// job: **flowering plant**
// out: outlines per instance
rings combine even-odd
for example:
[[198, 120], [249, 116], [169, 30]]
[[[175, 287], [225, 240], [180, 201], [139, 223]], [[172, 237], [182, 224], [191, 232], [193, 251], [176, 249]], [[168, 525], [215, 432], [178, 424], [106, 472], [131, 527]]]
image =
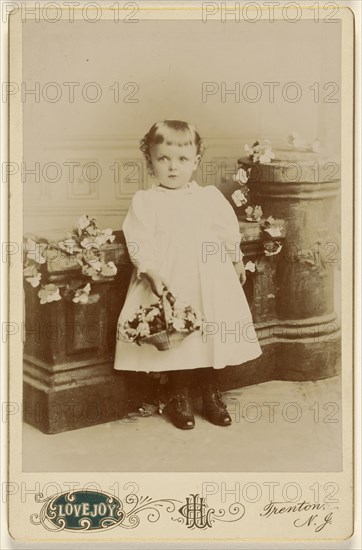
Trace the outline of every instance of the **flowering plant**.
[[[247, 183], [250, 177], [253, 165], [260, 163], [269, 163], [276, 157], [271, 148], [271, 144], [268, 140], [264, 140], [264, 142], [255, 141], [251, 147], [247, 144], [245, 144], [244, 149], [248, 154], [247, 156], [239, 159], [238, 160], [239, 167], [236, 174], [232, 176], [233, 181], [239, 184], [239, 187], [231, 194], [231, 198], [234, 204], [238, 207], [240, 207], [247, 203], [249, 190]], [[255, 221], [253, 215], [249, 216], [246, 218], [250, 221]]]
[[[248, 183], [254, 166], [261, 163], [266, 164], [270, 163], [276, 158], [269, 140], [264, 140], [261, 142], [257, 140], [250, 146], [245, 144], [244, 149], [247, 155], [238, 159], [239, 168], [232, 178], [232, 182], [227, 182], [225, 195], [236, 211], [246, 204], [245, 213], [246, 220], [252, 222], [259, 222], [264, 214], [260, 205], [248, 205], [248, 195], [251, 187]], [[276, 239], [282, 236], [283, 227], [276, 224], [274, 218], [271, 216], [261, 224], [263, 247], [265, 256], [272, 256], [278, 254], [282, 249], [282, 244]], [[246, 271], [252, 273], [256, 273], [256, 267], [254, 263], [249, 261], [245, 266]]]
[[235, 205], [238, 207], [242, 206], [247, 203], [247, 196], [248, 190], [245, 190], [237, 189], [232, 193], [231, 197]]
[[[90, 218], [84, 214], [78, 221], [71, 231], [67, 232], [63, 240], [56, 243], [49, 243], [45, 238], [37, 241], [32, 238], [25, 238], [25, 258], [23, 274], [26, 280], [35, 288], [42, 284], [38, 294], [41, 305], [60, 300], [64, 297], [71, 298], [74, 303], [85, 304], [95, 299], [90, 296], [91, 288], [89, 279], [95, 281], [106, 280], [113, 277], [117, 272], [117, 268], [112, 260], [106, 263], [102, 260], [100, 247], [107, 242], [112, 243], [115, 238], [110, 228], [102, 230], [98, 228], [95, 218]], [[46, 267], [47, 260], [56, 257], [54, 253], [57, 249], [71, 261], [81, 267], [82, 276], [80, 281], [74, 281], [66, 286], [61, 295], [61, 287], [54, 283], [50, 282]]]
[[261, 218], [263, 213], [260, 205], [257, 205], [253, 206], [248, 206], [245, 210], [246, 215], [246, 219], [249, 221], [259, 221]]
[[[282, 236], [282, 226], [278, 225], [274, 225], [274, 218], [271, 216], [269, 216], [262, 225], [263, 232], [268, 234], [274, 239]], [[279, 254], [282, 248], [282, 244], [276, 240], [268, 240], [263, 243], [264, 248], [264, 252], [266, 256], [273, 256]]]
[[247, 143], [244, 147], [244, 149], [248, 154], [248, 159], [253, 163], [269, 163], [275, 158], [275, 154], [272, 150], [270, 140], [264, 140], [263, 144], [258, 141], [254, 142], [251, 148]]
[[[176, 300], [173, 307], [167, 301], [162, 302], [161, 297], [157, 302], [147, 307], [140, 306], [136, 312], [131, 318], [118, 323], [117, 339], [130, 343], [134, 342], [140, 345], [142, 341], [146, 341], [148, 337], [159, 333], [166, 330], [171, 334], [176, 332], [183, 333], [190, 333], [201, 328], [203, 319], [201, 314], [191, 306]], [[168, 307], [164, 307], [168, 303]]]

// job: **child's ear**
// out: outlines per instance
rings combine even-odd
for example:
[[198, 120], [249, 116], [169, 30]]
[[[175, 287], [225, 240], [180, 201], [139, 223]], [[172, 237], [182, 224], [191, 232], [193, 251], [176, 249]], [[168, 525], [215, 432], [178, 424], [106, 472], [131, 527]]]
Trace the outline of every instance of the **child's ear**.
[[196, 170], [199, 164], [201, 159], [201, 155], [199, 153], [197, 156], [196, 154], [195, 163], [195, 170]]

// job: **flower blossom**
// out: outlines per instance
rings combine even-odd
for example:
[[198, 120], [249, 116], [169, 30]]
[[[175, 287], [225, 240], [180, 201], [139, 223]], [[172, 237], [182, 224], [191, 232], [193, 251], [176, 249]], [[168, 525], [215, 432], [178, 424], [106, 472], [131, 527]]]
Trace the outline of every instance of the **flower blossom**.
[[239, 169], [236, 174], [237, 175], [233, 175], [233, 181], [243, 184], [247, 183], [247, 182], [249, 178], [248, 174], [246, 170], [242, 168], [239, 168]]
[[139, 335], [142, 337], [144, 337], [150, 335], [150, 329], [149, 325], [145, 322], [140, 322], [137, 329]]
[[39, 286], [41, 277], [41, 273], [39, 272], [38, 272], [37, 273], [35, 276], [26, 278], [26, 281], [30, 283], [33, 288], [35, 288]]
[[54, 284], [48, 284], [43, 286], [41, 290], [37, 293], [40, 299], [40, 304], [44, 304], [52, 302], [61, 300], [61, 297], [59, 292], [59, 288]]
[[72, 301], [75, 303], [86, 304], [88, 303], [91, 286], [89, 282], [86, 286], [77, 290], [74, 297]]
[[273, 237], [280, 237], [282, 233], [282, 229], [281, 226], [273, 226], [275, 227], [270, 227], [263, 230]]
[[27, 239], [26, 246], [26, 252], [27, 258], [34, 261], [39, 264], [43, 264], [46, 262], [46, 258], [42, 255], [42, 253], [47, 246], [45, 243], [38, 243], [31, 239]]
[[184, 330], [185, 328], [185, 323], [183, 319], [178, 318], [174, 318], [172, 322], [172, 324], [175, 330], [180, 332]]
[[78, 221], [76, 226], [82, 230], [88, 227], [90, 223], [90, 221], [87, 215], [83, 215]]
[[254, 262], [250, 261], [248, 261], [245, 265], [245, 269], [246, 271], [255, 272], [256, 268], [256, 266]]
[[231, 194], [232, 199], [237, 207], [239, 207], [246, 203], [247, 201], [247, 200], [244, 193], [239, 189], [235, 191], [234, 191], [232, 195]]
[[101, 268], [101, 275], [106, 277], [110, 277], [116, 275], [117, 273], [117, 268], [114, 263], [113, 261], [110, 261], [106, 264], [105, 265], [102, 261]]

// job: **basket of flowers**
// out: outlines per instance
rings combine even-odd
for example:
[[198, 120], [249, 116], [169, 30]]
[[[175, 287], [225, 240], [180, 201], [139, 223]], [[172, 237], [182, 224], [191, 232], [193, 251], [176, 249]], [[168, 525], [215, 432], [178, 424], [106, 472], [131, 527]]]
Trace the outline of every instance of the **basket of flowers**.
[[190, 305], [181, 302], [175, 299], [171, 292], [164, 288], [162, 295], [157, 302], [147, 307], [140, 306], [134, 315], [129, 319], [119, 322], [117, 332], [117, 339], [129, 343], [135, 343], [139, 345], [146, 344], [150, 344], [156, 347], [160, 351], [168, 350], [177, 346], [182, 340], [193, 332], [201, 328], [203, 319], [201, 314]]

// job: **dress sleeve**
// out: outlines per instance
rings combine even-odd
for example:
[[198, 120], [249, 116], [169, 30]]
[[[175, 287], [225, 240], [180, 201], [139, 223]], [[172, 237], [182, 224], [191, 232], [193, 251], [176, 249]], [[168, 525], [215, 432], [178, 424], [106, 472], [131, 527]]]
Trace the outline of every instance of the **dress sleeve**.
[[155, 233], [155, 212], [151, 201], [147, 199], [146, 191], [140, 190], [134, 194], [127, 214], [122, 226], [130, 258], [136, 269], [137, 278], [148, 269], [156, 269], [155, 264], [155, 245], [153, 237]]
[[213, 186], [210, 186], [210, 190], [212, 194], [213, 212], [213, 216], [212, 225], [214, 230], [221, 242], [225, 243], [225, 248], [227, 252], [230, 252], [230, 257], [233, 262], [239, 261], [243, 258], [243, 254], [240, 248], [241, 236], [239, 222], [234, 210], [228, 201], [217, 187]]

